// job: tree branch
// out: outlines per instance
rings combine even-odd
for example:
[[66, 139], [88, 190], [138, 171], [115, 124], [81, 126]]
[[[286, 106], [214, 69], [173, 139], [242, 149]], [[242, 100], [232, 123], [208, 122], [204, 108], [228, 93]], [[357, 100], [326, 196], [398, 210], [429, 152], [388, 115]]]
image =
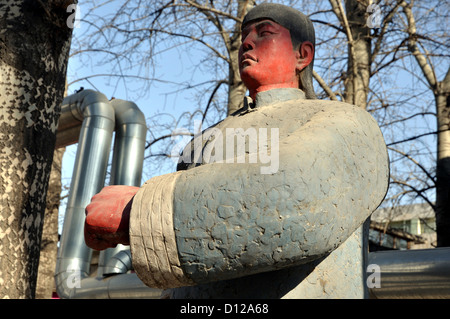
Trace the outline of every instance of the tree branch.
[[185, 2], [196, 8], [200, 11], [205, 12], [211, 12], [215, 14], [221, 15], [228, 18], [233, 20], [239, 23], [242, 23], [242, 20], [238, 17], [232, 15], [226, 12], [221, 11], [214, 8], [209, 7], [205, 7], [201, 5], [194, 1], [189, 0], [185, 0]]
[[158, 142], [167, 138], [171, 138], [175, 136], [194, 136], [194, 134], [189, 132], [185, 132], [184, 131], [180, 132], [172, 132], [171, 134], [167, 134], [154, 139], [145, 146], [145, 149], [147, 149], [151, 147], [154, 144]]
[[389, 24], [397, 11], [399, 9], [400, 5], [398, 2], [391, 11], [387, 14], [383, 20], [383, 27], [382, 27], [380, 32], [377, 37], [377, 40], [374, 46], [371, 57], [371, 64], [373, 63], [380, 50], [382, 41], [384, 39], [384, 35], [386, 34]]
[[319, 84], [324, 90], [327, 93], [331, 100], [335, 100], [336, 101], [338, 100], [335, 94], [331, 89], [326, 83], [314, 69], [313, 72], [313, 76]]
[[399, 150], [395, 149], [391, 147], [386, 147], [390, 150], [398, 153], [403, 156], [407, 158], [420, 168], [433, 183], [436, 184], [435, 176], [434, 178], [423, 166], [408, 154], [405, 153]]
[[400, 5], [403, 9], [403, 11], [408, 21], [407, 26], [407, 31], [409, 35], [408, 42], [408, 50], [412, 53], [419, 65], [430, 87], [435, 91], [437, 88], [437, 80], [431, 66], [427, 63], [427, 59], [423, 53], [419, 49], [417, 43], [417, 38], [415, 20], [411, 8], [410, 4], [403, 0], [398, 0]]
[[203, 112], [201, 124], [202, 122], [202, 125], [206, 117], [206, 115], [209, 109], [210, 105], [211, 104], [214, 97], [217, 91], [220, 87], [223, 84], [227, 84], [228, 82], [224, 80], [220, 80], [216, 85], [212, 93], [211, 94], [204, 112]]
[[[355, 54], [354, 41], [353, 36], [344, 10], [342, 4], [340, 0], [329, 0], [332, 6], [334, 12], [343, 26], [346, 32], [347, 37], [349, 46], [350, 59], [348, 63], [352, 63], [352, 70], [353, 90], [356, 90], [356, 84], [355, 82], [358, 74], [357, 65], [356, 52]], [[353, 98], [355, 98], [355, 94], [352, 94]], [[356, 101], [346, 101], [353, 103]]]
[[443, 132], [448, 131], [450, 130], [443, 130], [439, 131], [431, 132], [421, 134], [413, 137], [398, 141], [387, 144], [387, 146], [390, 146], [406, 142], [421, 138], [422, 137], [430, 135], [434, 135]]

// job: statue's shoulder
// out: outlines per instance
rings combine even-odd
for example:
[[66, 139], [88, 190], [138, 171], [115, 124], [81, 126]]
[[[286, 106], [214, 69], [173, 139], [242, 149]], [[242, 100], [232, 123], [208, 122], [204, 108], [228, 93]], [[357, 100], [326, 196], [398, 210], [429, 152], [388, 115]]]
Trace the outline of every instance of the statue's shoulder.
[[220, 129], [223, 127], [239, 127], [246, 128], [250, 126], [254, 127], [277, 126], [281, 125], [288, 126], [289, 130], [298, 129], [310, 122], [317, 123], [326, 121], [326, 126], [330, 127], [334, 125], [340, 126], [344, 126], [352, 124], [359, 126], [369, 126], [378, 129], [378, 125], [369, 112], [361, 108], [351, 104], [339, 101], [312, 99], [292, 99], [292, 100], [276, 102], [272, 104], [251, 109], [247, 108], [240, 109], [235, 113], [218, 123], [213, 127]]
[[304, 111], [308, 112], [313, 114], [313, 117], [326, 117], [332, 119], [341, 119], [356, 120], [360, 120], [364, 122], [368, 121], [372, 122], [376, 124], [376, 122], [370, 113], [364, 109], [355, 105], [340, 101], [326, 100], [320, 100], [300, 100], [296, 101], [296, 106]]
[[322, 106], [332, 111], [342, 112], [343, 111], [347, 112], [360, 113], [368, 113], [365, 109], [349, 103], [341, 101], [327, 100], [310, 100], [308, 101], [313, 101], [318, 105]]
[[275, 103], [268, 107], [261, 109], [261, 111], [270, 115], [283, 114], [283, 117], [288, 118], [295, 118], [300, 117], [304, 118], [323, 117], [337, 117], [341, 118], [364, 117], [371, 117], [370, 113], [363, 109], [354, 105], [345, 102], [328, 100], [310, 99], [295, 99], [297, 100], [292, 100]]
[[292, 101], [298, 106], [305, 109], [311, 109], [324, 112], [331, 113], [369, 113], [363, 109], [351, 104], [345, 102], [339, 101], [328, 100], [310, 99], [305, 100], [300, 100]]

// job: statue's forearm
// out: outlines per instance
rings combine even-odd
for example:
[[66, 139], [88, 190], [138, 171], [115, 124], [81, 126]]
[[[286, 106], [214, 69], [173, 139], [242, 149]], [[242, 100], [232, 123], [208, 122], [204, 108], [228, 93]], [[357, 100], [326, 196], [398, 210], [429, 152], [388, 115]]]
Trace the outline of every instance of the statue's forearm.
[[[335, 242], [347, 237], [353, 230], [339, 228], [338, 224], [349, 224], [348, 219], [335, 220], [338, 214], [333, 204], [340, 206], [338, 195], [330, 197], [329, 203], [324, 203], [320, 191], [320, 185], [312, 185], [313, 181], [308, 182], [284, 172], [269, 176], [260, 174], [258, 167], [246, 166], [236, 164], [228, 165], [213, 164], [219, 173], [214, 174], [214, 179], [206, 170], [192, 170], [180, 176], [175, 188], [174, 209], [174, 226], [176, 233], [178, 252], [186, 274], [197, 283], [243, 276], [301, 263], [320, 256], [336, 247]], [[320, 211], [316, 201], [321, 197], [321, 205], [326, 211]], [[337, 226], [334, 240], [329, 240], [335, 226]], [[317, 192], [317, 199], [311, 194]], [[204, 185], [196, 189], [194, 185]], [[193, 185], [186, 189], [186, 184]]]
[[[320, 126], [306, 127], [304, 132], [292, 135], [280, 142], [279, 171], [272, 175], [261, 174], [259, 164], [210, 164], [153, 179], [139, 192], [136, 199], [140, 217], [133, 218], [137, 228], [141, 229], [139, 235], [131, 233], [132, 251], [142, 250], [134, 255], [146, 256], [142, 263], [147, 270], [136, 272], [148, 274], [156, 284], [151, 285], [165, 288], [238, 277], [304, 263], [330, 252], [349, 237], [363, 222], [377, 206], [386, 189], [386, 169], [378, 171], [374, 167], [387, 160], [384, 147], [374, 140], [375, 135], [363, 125], [352, 127], [352, 123], [344, 123], [328, 129]], [[341, 136], [350, 132], [350, 136]]]

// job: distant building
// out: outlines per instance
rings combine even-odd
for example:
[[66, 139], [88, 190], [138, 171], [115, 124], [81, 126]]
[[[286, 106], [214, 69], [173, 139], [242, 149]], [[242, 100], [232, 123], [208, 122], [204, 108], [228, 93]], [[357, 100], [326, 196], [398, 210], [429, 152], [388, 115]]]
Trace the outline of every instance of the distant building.
[[415, 204], [389, 208], [384, 208], [376, 210], [372, 215], [371, 220], [371, 225], [369, 235], [369, 249], [372, 251], [378, 250], [399, 249], [421, 249], [432, 248], [436, 246], [436, 231], [435, 214], [432, 208], [427, 204]]

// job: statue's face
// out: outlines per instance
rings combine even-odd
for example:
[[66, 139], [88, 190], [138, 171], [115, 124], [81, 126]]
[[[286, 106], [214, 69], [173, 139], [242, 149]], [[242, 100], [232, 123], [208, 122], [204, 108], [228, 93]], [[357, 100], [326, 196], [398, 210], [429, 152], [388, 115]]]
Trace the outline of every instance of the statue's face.
[[292, 44], [289, 30], [269, 19], [257, 21], [246, 26], [242, 31], [242, 43], [239, 52], [239, 68], [242, 80], [249, 90], [251, 98], [255, 98], [256, 93], [268, 90], [274, 88], [298, 88], [298, 79], [296, 70], [301, 53], [294, 51]]

